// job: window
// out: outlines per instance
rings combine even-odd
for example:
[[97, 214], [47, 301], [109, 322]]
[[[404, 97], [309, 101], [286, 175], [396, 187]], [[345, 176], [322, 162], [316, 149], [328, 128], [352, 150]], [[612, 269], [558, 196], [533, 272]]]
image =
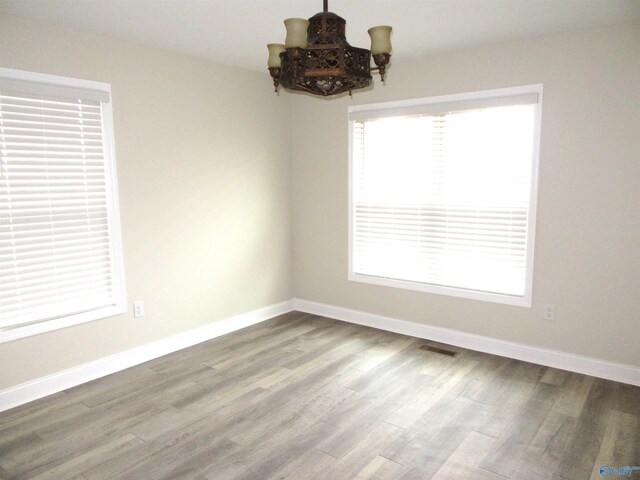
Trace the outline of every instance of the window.
[[523, 306], [531, 306], [531, 296], [540, 115], [542, 86], [538, 85], [390, 103], [350, 107], [349, 112], [350, 140], [350, 171], [349, 280]]
[[7, 341], [124, 312], [123, 274], [110, 101], [110, 86], [106, 84], [0, 68], [0, 341]]

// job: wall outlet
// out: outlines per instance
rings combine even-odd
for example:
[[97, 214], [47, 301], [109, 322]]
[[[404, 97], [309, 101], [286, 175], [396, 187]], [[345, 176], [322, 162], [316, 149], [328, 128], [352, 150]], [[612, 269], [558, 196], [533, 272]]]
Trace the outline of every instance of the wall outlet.
[[544, 307], [543, 314], [543, 318], [546, 320], [555, 320], [555, 305], [553, 304], [546, 304]]
[[138, 300], [133, 302], [134, 316], [134, 318], [139, 318], [144, 316], [144, 303], [142, 300]]

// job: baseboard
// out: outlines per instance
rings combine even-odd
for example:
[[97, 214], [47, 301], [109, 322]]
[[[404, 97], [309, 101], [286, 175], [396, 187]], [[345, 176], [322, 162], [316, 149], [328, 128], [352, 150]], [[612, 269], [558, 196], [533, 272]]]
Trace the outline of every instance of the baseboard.
[[282, 314], [290, 312], [292, 308], [292, 301], [286, 301], [222, 320], [166, 338], [87, 363], [21, 384], [0, 391], [0, 412], [37, 399], [128, 368], [176, 351], [261, 322]]
[[479, 351], [588, 375], [633, 385], [640, 386], [640, 367], [609, 362], [603, 360], [501, 340], [444, 328], [431, 326], [340, 307], [298, 299], [294, 299], [292, 305], [295, 310], [328, 317], [343, 321], [439, 342]]
[[324, 316], [352, 323], [431, 340], [479, 351], [629, 384], [640, 386], [640, 367], [609, 362], [603, 360], [566, 353], [454, 330], [422, 324], [335, 306], [298, 299], [293, 299], [218, 321], [202, 327], [185, 332], [18, 385], [0, 391], [0, 412], [78, 385], [125, 369], [228, 333], [239, 330], [293, 310]]

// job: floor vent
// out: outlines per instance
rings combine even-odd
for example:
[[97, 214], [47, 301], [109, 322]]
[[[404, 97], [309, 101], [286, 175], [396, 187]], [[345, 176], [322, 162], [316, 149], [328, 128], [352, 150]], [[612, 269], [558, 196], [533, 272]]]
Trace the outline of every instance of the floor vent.
[[423, 345], [419, 348], [425, 350], [426, 350], [440, 354], [445, 355], [452, 357], [453, 357], [457, 356], [460, 352], [453, 351], [428, 345]]

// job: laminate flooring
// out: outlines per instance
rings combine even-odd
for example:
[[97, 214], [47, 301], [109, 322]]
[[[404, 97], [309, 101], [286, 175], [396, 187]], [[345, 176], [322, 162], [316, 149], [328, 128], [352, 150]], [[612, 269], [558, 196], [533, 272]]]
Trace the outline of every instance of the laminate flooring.
[[[30, 403], [0, 414], [0, 479], [118, 480], [195, 479], [201, 480], [270, 479], [333, 480], [348, 479], [477, 479], [481, 480], [528, 479], [580, 480], [600, 478], [599, 466], [640, 466], [640, 388], [454, 347], [302, 313], [293, 312]], [[439, 349], [453, 351], [453, 356], [440, 353]]]

